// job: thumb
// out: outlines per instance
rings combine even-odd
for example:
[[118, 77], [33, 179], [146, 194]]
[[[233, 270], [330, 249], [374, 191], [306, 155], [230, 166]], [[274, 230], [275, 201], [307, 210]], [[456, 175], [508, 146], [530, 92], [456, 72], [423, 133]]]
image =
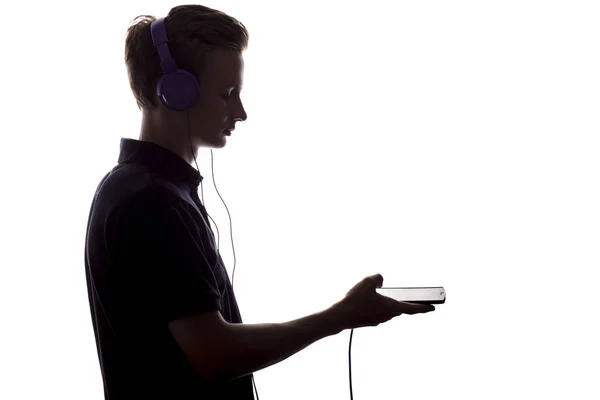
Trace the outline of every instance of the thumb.
[[382, 275], [380, 274], [376, 274], [369, 277], [369, 278], [376, 288], [381, 288], [384, 280]]

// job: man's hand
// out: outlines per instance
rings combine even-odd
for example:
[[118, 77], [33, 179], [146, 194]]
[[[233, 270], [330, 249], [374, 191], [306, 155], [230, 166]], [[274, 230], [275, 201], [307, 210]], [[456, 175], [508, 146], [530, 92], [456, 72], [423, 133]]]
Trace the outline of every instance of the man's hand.
[[344, 299], [332, 306], [332, 309], [339, 318], [344, 329], [351, 329], [369, 326], [376, 326], [402, 314], [416, 314], [429, 312], [435, 310], [434, 305], [424, 305], [398, 301], [375, 292], [377, 288], [381, 288], [383, 283], [383, 278], [379, 273], [365, 278], [355, 285], [346, 295]]

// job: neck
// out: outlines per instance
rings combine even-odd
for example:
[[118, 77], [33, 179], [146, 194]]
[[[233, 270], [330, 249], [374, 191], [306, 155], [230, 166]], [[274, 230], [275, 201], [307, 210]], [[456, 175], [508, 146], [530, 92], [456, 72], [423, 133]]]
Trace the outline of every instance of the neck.
[[[168, 114], [157, 110], [148, 111], [144, 110], [143, 112], [139, 140], [157, 144], [176, 154], [190, 164], [194, 164], [194, 157], [197, 157], [198, 151], [198, 147], [193, 147], [193, 156], [190, 144], [190, 139], [187, 135], [186, 124], [185, 120], [179, 115]], [[183, 124], [179, 121], [183, 119]]]

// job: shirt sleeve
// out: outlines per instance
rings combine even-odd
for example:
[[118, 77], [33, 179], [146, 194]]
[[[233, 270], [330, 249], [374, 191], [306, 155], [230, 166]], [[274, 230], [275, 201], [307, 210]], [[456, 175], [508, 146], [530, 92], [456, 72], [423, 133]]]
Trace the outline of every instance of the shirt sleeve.
[[141, 296], [141, 300], [151, 308], [151, 313], [165, 323], [187, 315], [207, 311], [220, 310], [220, 294], [212, 268], [208, 261], [206, 251], [210, 251], [210, 246], [202, 242], [202, 237], [198, 234], [193, 220], [185, 217], [186, 212], [180, 203], [163, 195], [146, 194], [137, 196], [120, 209], [114, 219], [115, 257], [123, 278], [133, 296]]

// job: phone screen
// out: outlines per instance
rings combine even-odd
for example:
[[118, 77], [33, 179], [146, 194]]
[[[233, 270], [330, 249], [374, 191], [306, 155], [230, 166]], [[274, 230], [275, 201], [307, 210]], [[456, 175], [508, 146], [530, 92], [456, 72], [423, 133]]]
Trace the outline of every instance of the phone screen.
[[443, 287], [399, 287], [397, 288], [391, 287], [385, 288], [378, 288], [377, 292], [382, 295], [393, 298], [398, 301], [428, 303], [444, 303], [446, 298], [446, 293]]

